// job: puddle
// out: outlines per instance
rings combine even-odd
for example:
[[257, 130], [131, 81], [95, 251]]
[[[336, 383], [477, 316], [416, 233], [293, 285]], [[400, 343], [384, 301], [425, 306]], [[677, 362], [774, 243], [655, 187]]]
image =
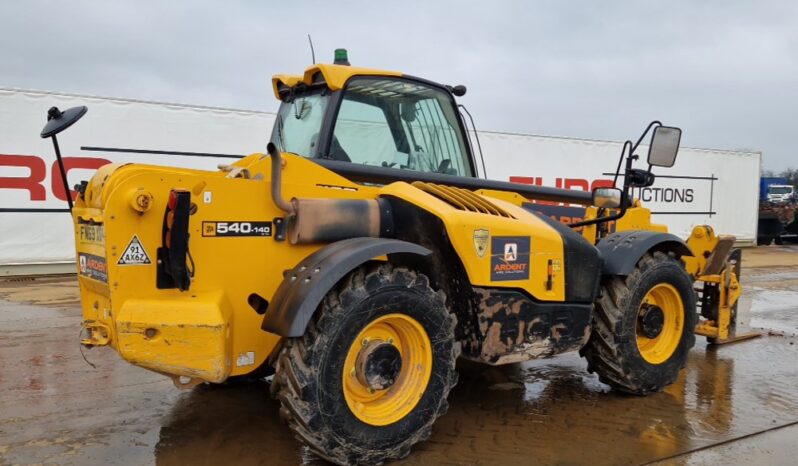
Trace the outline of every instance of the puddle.
[[[450, 395], [450, 411], [437, 422], [431, 439], [417, 446], [409, 458], [393, 464], [516, 464], [567, 465], [642, 464], [786, 424], [798, 420], [798, 290], [780, 288], [773, 283], [795, 278], [795, 270], [777, 280], [760, 280], [748, 289], [752, 300], [751, 324], [778, 330], [787, 336], [766, 335], [754, 340], [716, 348], [707, 348], [700, 337], [679, 380], [664, 392], [646, 397], [625, 396], [612, 391], [586, 371], [586, 363], [574, 353], [547, 360], [494, 368], [468, 363], [459, 364], [460, 382]], [[268, 397], [268, 382], [217, 387], [200, 386], [190, 391], [177, 391], [166, 378], [127, 364], [109, 350], [93, 350], [86, 355], [98, 366], [94, 370], [84, 363], [76, 345], [79, 309], [71, 307], [16, 304], [0, 300], [0, 446], [0, 464], [51, 462], [73, 464], [323, 464], [296, 441], [279, 418], [279, 405]], [[49, 295], [53, 302], [61, 302], [57, 295]]]

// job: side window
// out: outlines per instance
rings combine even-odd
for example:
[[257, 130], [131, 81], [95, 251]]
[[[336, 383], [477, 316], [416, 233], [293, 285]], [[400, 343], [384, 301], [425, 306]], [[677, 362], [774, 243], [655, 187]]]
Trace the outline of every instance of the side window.
[[316, 93], [297, 97], [292, 101], [281, 104], [272, 134], [272, 140], [282, 151], [294, 153], [308, 157], [316, 156], [320, 128], [326, 110], [329, 97], [320, 93]]
[[418, 170], [454, 174], [463, 174], [469, 171], [464, 165], [465, 157], [456, 118], [449, 105], [441, 105], [440, 96], [430, 97], [403, 104], [402, 115], [404, 129], [408, 137], [411, 149], [419, 164]]
[[341, 104], [334, 130], [330, 150], [330, 158], [337, 160], [350, 161], [354, 163], [382, 166], [383, 162], [390, 163], [395, 156], [396, 148], [385, 114], [382, 109], [376, 106], [350, 99], [345, 95]]

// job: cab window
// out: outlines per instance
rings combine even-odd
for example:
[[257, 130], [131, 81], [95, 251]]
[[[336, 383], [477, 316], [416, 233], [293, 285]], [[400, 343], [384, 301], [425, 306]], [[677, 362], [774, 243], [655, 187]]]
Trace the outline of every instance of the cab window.
[[317, 90], [298, 95], [282, 103], [277, 114], [271, 140], [282, 152], [289, 152], [308, 157], [315, 157], [318, 153], [319, 136], [320, 130], [326, 111], [330, 94]]
[[469, 157], [461, 132], [457, 114], [450, 95], [443, 90], [413, 81], [381, 78], [353, 78], [345, 89], [330, 144], [328, 158], [362, 164], [465, 176], [471, 176]]

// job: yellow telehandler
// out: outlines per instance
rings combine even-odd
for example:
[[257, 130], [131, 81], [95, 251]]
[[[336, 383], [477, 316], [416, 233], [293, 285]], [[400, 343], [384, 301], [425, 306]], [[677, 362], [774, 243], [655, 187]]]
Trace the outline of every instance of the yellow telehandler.
[[[449, 86], [395, 72], [349, 66], [344, 50], [337, 50], [334, 64], [314, 64], [301, 75], [276, 75], [271, 82], [280, 105], [267, 154], [255, 153], [214, 171], [134, 164], [108, 164], [76, 188], [72, 210], [83, 316], [83, 346], [111, 346], [128, 362], [170, 376], [180, 388], [247, 376], [274, 375], [270, 390], [282, 405], [281, 414], [299, 439], [322, 457], [339, 464], [373, 464], [406, 456], [414, 444], [427, 438], [436, 419], [447, 411], [447, 396], [457, 381], [457, 357], [498, 366], [578, 350], [601, 381], [620, 391], [640, 395], [659, 391], [676, 380], [698, 333], [720, 343], [734, 338], [740, 255], [731, 236], [717, 236], [709, 226], [697, 226], [686, 242], [650, 221], [650, 212], [631, 196], [633, 188], [653, 185], [652, 167], [673, 166], [682, 131], [653, 122], [636, 142], [625, 143], [617, 169], [621, 185], [584, 192], [479, 179], [468, 131], [454, 98], [465, 94], [464, 86]], [[584, 220], [567, 226], [535, 211], [537, 201], [587, 206]], [[60, 161], [56, 135], [85, 115], [85, 106], [62, 111], [52, 108], [41, 137], [51, 137]], [[638, 147], [649, 132], [648, 169], [633, 168]]]

